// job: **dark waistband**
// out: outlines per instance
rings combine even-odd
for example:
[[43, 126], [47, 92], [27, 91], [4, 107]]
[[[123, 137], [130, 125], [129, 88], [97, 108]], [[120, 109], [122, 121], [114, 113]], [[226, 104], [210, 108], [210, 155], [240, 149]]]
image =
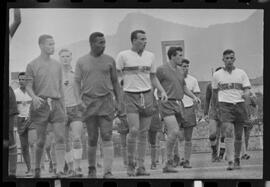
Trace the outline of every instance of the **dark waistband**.
[[41, 98], [46, 100], [49, 99], [55, 100], [59, 100], [60, 98], [47, 97], [43, 96], [38, 96]]
[[182, 99], [169, 98], [168, 99], [168, 100], [173, 101], [181, 101], [182, 103]]
[[31, 101], [17, 101], [17, 104], [23, 104], [23, 103], [27, 104], [31, 104], [32, 103], [32, 99]]
[[148, 90], [140, 92], [134, 92], [124, 91], [125, 93], [136, 94], [143, 94], [147, 93], [151, 91], [151, 89]]
[[233, 105], [244, 104], [244, 102], [231, 103], [225, 102], [219, 102], [220, 104]]

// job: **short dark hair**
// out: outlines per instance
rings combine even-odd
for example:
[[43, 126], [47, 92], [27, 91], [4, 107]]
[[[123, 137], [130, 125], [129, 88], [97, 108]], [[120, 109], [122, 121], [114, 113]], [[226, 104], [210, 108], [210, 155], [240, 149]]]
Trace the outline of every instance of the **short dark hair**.
[[182, 52], [183, 51], [182, 47], [170, 47], [168, 51], [167, 50], [167, 55], [170, 61], [171, 59], [171, 57], [176, 55], [177, 54], [177, 50], [178, 51]]
[[23, 76], [27, 74], [24, 72], [20, 72], [18, 75], [18, 79], [20, 76]]
[[216, 72], [221, 69], [223, 68], [221, 67], [219, 67], [215, 69], [215, 73]]
[[94, 43], [96, 38], [99, 37], [104, 37], [104, 34], [100, 32], [96, 32], [92, 33], [89, 37], [89, 42], [90, 44]]
[[184, 64], [182, 63], [189, 64], [190, 64], [190, 61], [189, 60], [184, 58], [181, 63]]
[[132, 32], [131, 35], [131, 41], [132, 43], [134, 39], [137, 39], [137, 35], [138, 33], [145, 34], [145, 31], [141, 30], [136, 30]]
[[234, 54], [236, 53], [234, 51], [230, 49], [226, 49], [223, 53], [223, 56], [229, 54], [233, 53]]
[[53, 37], [52, 36], [47, 34], [44, 34], [39, 37], [38, 42], [39, 44], [43, 44], [47, 39], [53, 39]]

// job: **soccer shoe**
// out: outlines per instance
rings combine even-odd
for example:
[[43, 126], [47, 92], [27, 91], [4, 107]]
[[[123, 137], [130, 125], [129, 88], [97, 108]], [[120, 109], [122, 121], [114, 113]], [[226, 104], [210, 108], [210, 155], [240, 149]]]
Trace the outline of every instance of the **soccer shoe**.
[[233, 170], [234, 169], [234, 165], [232, 161], [228, 162], [228, 165], [227, 170]]
[[64, 173], [67, 174], [69, 169], [67, 162], [65, 160], [65, 164], [63, 170]]
[[80, 172], [76, 169], [74, 170], [70, 170], [68, 173], [68, 177], [83, 177], [83, 176], [82, 172]]
[[150, 173], [146, 172], [146, 171], [145, 167], [138, 167], [136, 171], [136, 176], [150, 176]]
[[187, 159], [183, 164], [183, 168], [192, 168], [192, 166], [191, 166], [189, 161]]
[[157, 166], [155, 162], [152, 162], [150, 169], [152, 170], [156, 170], [157, 168]]
[[240, 158], [243, 160], [248, 160], [250, 157], [250, 155], [246, 154], [245, 154]]
[[136, 167], [134, 162], [132, 163], [128, 163], [127, 170], [127, 175], [130, 176], [135, 176], [135, 167]]
[[183, 166], [185, 162], [186, 161], [182, 158], [179, 164], [179, 166]]
[[239, 158], [235, 158], [234, 163], [234, 169], [241, 169], [240, 163], [240, 159]]
[[55, 174], [53, 177], [56, 178], [63, 178], [67, 177], [67, 174], [62, 171], [56, 173]]
[[104, 174], [103, 178], [108, 178], [106, 179], [110, 178], [113, 178], [113, 176], [111, 172], [108, 172]]
[[40, 178], [41, 172], [40, 168], [36, 168], [34, 172], [34, 178]]
[[163, 173], [176, 173], [179, 171], [175, 169], [174, 169], [173, 165], [173, 161], [172, 160], [168, 160], [164, 168], [163, 169]]
[[219, 159], [222, 160], [224, 156], [225, 150], [225, 148], [220, 148]]
[[33, 171], [31, 170], [33, 169], [28, 169], [25, 173], [27, 177], [30, 177], [34, 175]]
[[53, 171], [53, 164], [51, 160], [49, 163], [49, 173], [52, 173]]
[[88, 167], [89, 169], [88, 174], [88, 178], [97, 178], [96, 169], [94, 166]]

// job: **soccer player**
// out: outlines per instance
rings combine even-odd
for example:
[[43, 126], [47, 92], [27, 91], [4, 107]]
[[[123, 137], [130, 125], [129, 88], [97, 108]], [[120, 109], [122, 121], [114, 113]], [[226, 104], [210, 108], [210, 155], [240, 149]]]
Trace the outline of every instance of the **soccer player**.
[[28, 81], [26, 88], [27, 92], [32, 98], [32, 104], [30, 108], [30, 117], [36, 128], [37, 134], [36, 157], [35, 166], [36, 164], [35, 173], [35, 177], [39, 178], [41, 174], [40, 167], [41, 159], [43, 152], [46, 139], [46, 131], [48, 123], [52, 123], [55, 135], [56, 145], [55, 143], [57, 166], [57, 177], [64, 177], [63, 172], [61, 171], [64, 165], [65, 145], [65, 107], [63, 87], [63, 81], [62, 69], [61, 64], [57, 61], [51, 58], [51, 54], [53, 56], [55, 43], [53, 37], [50, 35], [44, 34], [39, 37], [38, 43], [40, 48], [41, 54], [27, 65], [26, 74]]
[[222, 124], [222, 130], [225, 134], [226, 156], [228, 161], [228, 165], [227, 170], [240, 169], [240, 156], [242, 143], [243, 125], [248, 119], [247, 112], [244, 101], [245, 101], [245, 98], [249, 97], [251, 85], [248, 77], [246, 73], [241, 69], [235, 67], [234, 64], [236, 59], [235, 57], [235, 53], [232, 49], [228, 49], [223, 52], [223, 60], [225, 67], [214, 73], [213, 77], [212, 86], [214, 94], [218, 94], [218, 98], [214, 102], [218, 101], [219, 107], [220, 116], [220, 120]]
[[[14, 93], [15, 93], [17, 105], [19, 113], [17, 119], [17, 127], [20, 140], [23, 158], [27, 167], [26, 176], [32, 176], [33, 174], [32, 168], [33, 169], [34, 168], [36, 140], [36, 131], [33, 125], [30, 120], [29, 115], [29, 111], [32, 100], [32, 98], [27, 94], [26, 89], [26, 79], [25, 72], [20, 72], [18, 76], [19, 82], [19, 88], [15, 89]], [[29, 149], [30, 148], [31, 153], [30, 155]]]
[[170, 62], [166, 62], [157, 69], [157, 77], [164, 88], [168, 96], [168, 102], [160, 102], [160, 107], [161, 115], [165, 123], [168, 130], [167, 149], [167, 161], [165, 166], [163, 169], [163, 173], [174, 173], [178, 171], [173, 168], [173, 150], [175, 143], [177, 139], [180, 134], [180, 127], [186, 127], [185, 125], [189, 126], [188, 122], [184, 118], [184, 106], [182, 100], [185, 94], [192, 98], [195, 103], [201, 101], [187, 88], [184, 75], [177, 67], [177, 65], [180, 65], [182, 61], [183, 51], [181, 47], [169, 47], [167, 54]]
[[120, 87], [118, 81], [115, 62], [111, 56], [104, 54], [105, 46], [105, 41], [104, 34], [99, 32], [95, 32], [90, 35], [89, 39], [91, 50], [89, 53], [81, 57], [77, 62], [75, 72], [75, 80], [74, 85], [76, 97], [80, 100], [81, 107], [83, 111], [82, 119], [86, 124], [88, 135], [88, 157], [89, 169], [88, 178], [96, 178], [96, 152], [99, 133], [99, 129], [101, 135], [104, 155], [103, 162], [103, 178], [109, 178], [113, 177], [112, 172], [112, 166], [114, 154], [112, 138], [112, 132], [113, 120], [115, 112], [115, 106], [113, 97], [113, 93], [117, 104], [117, 108], [119, 108], [120, 92]]
[[[128, 161], [127, 176], [146, 176], [150, 175], [145, 168], [144, 163], [147, 141], [147, 133], [150, 125], [153, 112], [153, 90], [152, 85], [161, 92], [162, 100], [166, 100], [167, 96], [166, 93], [155, 76], [156, 68], [154, 54], [145, 50], [146, 44], [146, 33], [142, 30], [136, 30], [131, 33], [131, 41], [132, 45], [131, 49], [120, 52], [117, 57], [117, 68], [124, 82], [123, 89], [129, 127], [129, 132], [127, 137]], [[139, 155], [137, 160], [138, 166], [137, 171], [136, 168], [135, 155]], [[138, 139], [137, 144], [137, 150], [138, 154], [135, 153], [136, 147], [136, 139]]]
[[63, 74], [63, 86], [65, 98], [65, 105], [67, 114], [66, 133], [67, 137], [66, 138], [66, 161], [69, 165], [69, 176], [76, 177], [83, 177], [82, 171], [80, 165], [82, 157], [82, 146], [81, 137], [83, 129], [82, 115], [79, 109], [79, 100], [75, 97], [74, 86], [74, 73], [72, 69], [71, 63], [72, 59], [72, 52], [68, 49], [63, 48], [58, 53], [61, 64], [62, 62]]
[[[184, 105], [185, 110], [184, 113], [184, 117], [187, 122], [182, 124], [182, 130], [184, 134], [185, 145], [184, 148], [184, 160], [183, 167], [186, 168], [191, 168], [190, 161], [191, 154], [192, 148], [192, 137], [193, 129], [197, 124], [195, 111], [198, 103], [194, 103], [193, 99], [185, 94], [182, 101]], [[199, 96], [200, 90], [197, 79], [189, 74], [189, 67], [190, 61], [186, 59], [183, 59], [181, 63], [181, 68], [182, 68], [185, 79], [187, 89], [191, 91], [197, 98]]]
[[[218, 162], [222, 159], [225, 152], [224, 137], [224, 135], [221, 135], [221, 123], [219, 119], [218, 105], [214, 105], [213, 101], [213, 97], [217, 97], [217, 95], [213, 96], [212, 88], [212, 84], [210, 83], [209, 83], [206, 90], [206, 94], [204, 110], [205, 119], [209, 122], [209, 138], [211, 146], [212, 152], [212, 156], [211, 161], [214, 162]], [[222, 67], [218, 67], [215, 71], [222, 69]], [[219, 147], [219, 141], [221, 142], [220, 146], [220, 150]], [[219, 156], [218, 153], [218, 148], [219, 150]]]

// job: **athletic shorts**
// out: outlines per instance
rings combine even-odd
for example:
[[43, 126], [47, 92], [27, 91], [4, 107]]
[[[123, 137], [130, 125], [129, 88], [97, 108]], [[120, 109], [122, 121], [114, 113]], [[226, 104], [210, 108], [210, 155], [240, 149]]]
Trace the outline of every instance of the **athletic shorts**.
[[81, 121], [82, 119], [82, 115], [78, 105], [70, 107], [66, 107], [67, 119], [67, 125], [68, 125], [72, 122], [77, 121]]
[[245, 104], [244, 102], [236, 103], [236, 104], [221, 102], [219, 102], [219, 109], [220, 121], [224, 123], [225, 122], [229, 122], [239, 124], [243, 124], [248, 121], [248, 116]]
[[85, 95], [83, 95], [82, 100], [87, 107], [82, 112], [80, 108], [80, 110], [82, 113], [82, 120], [83, 122], [87, 121], [87, 118], [94, 116], [104, 116], [112, 121], [114, 117], [115, 111], [115, 106], [112, 94], [107, 94], [107, 95], [94, 98], [93, 97], [89, 97]]
[[153, 112], [153, 95], [152, 90], [148, 90], [150, 91], [140, 92], [124, 92], [124, 100], [127, 113], [137, 113], [145, 117], [152, 116]]
[[33, 124], [30, 120], [30, 118], [18, 117], [17, 118], [17, 131], [19, 135], [21, 135], [27, 132], [28, 132], [28, 130], [36, 129], [35, 128]]
[[216, 109], [210, 106], [209, 113], [209, 119], [210, 119], [214, 120], [219, 121], [219, 114], [218, 109]]
[[184, 117], [187, 122], [188, 123], [185, 123], [181, 124], [181, 126], [182, 128], [193, 127], [197, 125], [196, 118], [195, 110], [194, 106], [190, 106], [192, 107], [185, 107]]
[[[51, 103], [48, 99], [49, 98], [42, 98], [45, 100], [38, 109], [34, 110], [33, 105], [33, 103], [31, 104], [30, 109], [30, 120], [36, 125], [52, 123], [64, 123], [66, 118], [65, 111], [64, 107], [61, 102], [60, 99], [51, 99]], [[49, 101], [51, 104], [51, 109], [49, 103]]]
[[160, 109], [161, 117], [164, 118], [168, 116], [174, 115], [175, 116], [177, 121], [181, 128], [183, 127], [190, 126], [187, 123], [186, 119], [185, 121], [185, 117], [184, 112], [185, 114], [184, 106], [181, 100], [169, 100], [166, 102], [160, 102]]

